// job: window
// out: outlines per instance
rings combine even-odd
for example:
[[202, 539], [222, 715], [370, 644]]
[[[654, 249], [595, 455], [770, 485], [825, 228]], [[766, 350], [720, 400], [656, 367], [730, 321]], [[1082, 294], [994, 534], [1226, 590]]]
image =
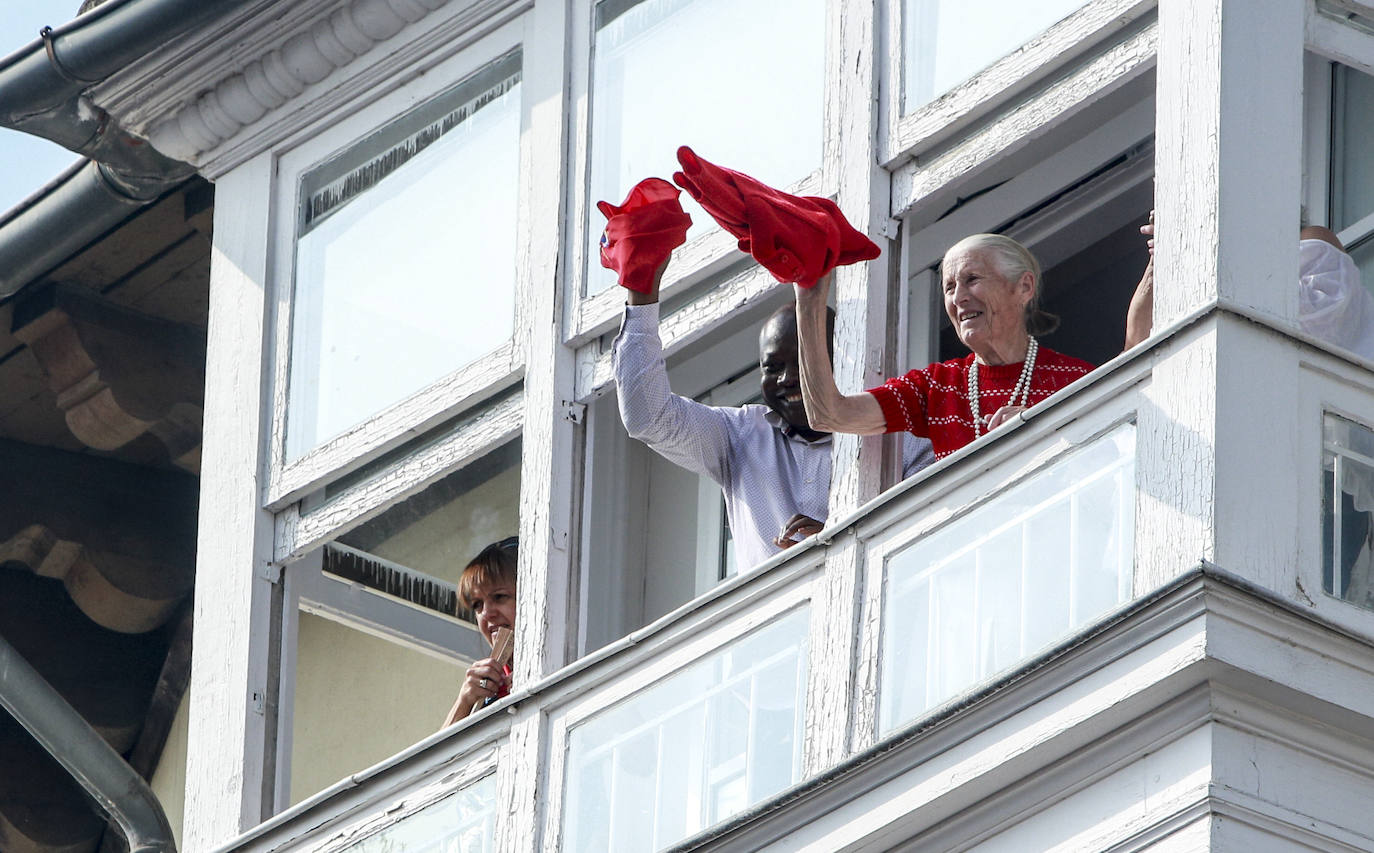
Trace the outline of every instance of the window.
[[[816, 0], [605, 0], [596, 4], [589, 169], [589, 199], [619, 202], [637, 181], [653, 175], [668, 177], [678, 166], [674, 152], [684, 143], [709, 160], [746, 172], [772, 186], [788, 187], [820, 168], [824, 101], [825, 3]], [[601, 214], [589, 203], [586, 233], [586, 295], [596, 294], [614, 283], [614, 274], [599, 267], [597, 246], [602, 229]], [[713, 221], [684, 195], [684, 204], [694, 221], [689, 240], [713, 225]]]
[[[626, 433], [614, 393], [589, 404], [588, 465], [583, 525], [583, 611], [581, 649], [591, 651], [650, 622], [709, 589], [736, 571], [720, 484], [669, 461]], [[675, 393], [715, 406], [738, 406], [752, 401], [759, 391], [758, 331], [768, 311], [750, 311], [743, 320], [712, 333], [688, 353], [668, 356], [668, 380]], [[659, 329], [666, 342], [672, 315], [663, 318]]]
[[451, 90], [416, 107], [304, 173], [300, 179], [296, 229], [294, 291], [285, 456], [288, 461], [506, 343], [514, 336], [516, 228], [520, 120], [520, 54], [515, 51], [486, 67]]
[[1374, 509], [1374, 432], [1361, 424], [1327, 413], [1323, 421], [1323, 451], [1322, 544], [1323, 588], [1326, 593], [1368, 609], [1374, 609], [1374, 574], [1370, 548], [1370, 511]]
[[458, 602], [457, 585], [466, 563], [486, 545], [518, 532], [521, 443], [518, 439], [495, 448], [286, 568], [290, 603], [284, 651], [292, 666], [283, 665], [283, 726], [290, 734], [289, 803], [296, 803], [346, 776], [390, 756], [436, 731], [454, 701], [468, 664], [490, 653]]
[[1360, 270], [1366, 287], [1374, 285], [1374, 156], [1370, 155], [1368, 141], [1374, 137], [1374, 77], [1335, 63], [1332, 67], [1332, 106], [1330, 148], [1329, 226], [1337, 232]]
[[563, 817], [564, 849], [579, 851], [662, 849], [747, 808], [799, 780], [805, 721], [805, 690], [808, 662], [808, 608], [800, 608], [708, 655], [569, 729]]
[[881, 647], [880, 733], [887, 734], [1080, 628], [1131, 596], [1135, 491], [1135, 428], [1129, 424], [1056, 461], [1032, 477], [888, 557], [884, 582], [884, 634]]
[[903, 31], [904, 64], [902, 112], [908, 113], [937, 98], [1040, 33], [1084, 4], [1084, 0], [1054, 0], [1032, 3], [1006, 0], [990, 3], [970, 3], [957, 0], [903, 0]]

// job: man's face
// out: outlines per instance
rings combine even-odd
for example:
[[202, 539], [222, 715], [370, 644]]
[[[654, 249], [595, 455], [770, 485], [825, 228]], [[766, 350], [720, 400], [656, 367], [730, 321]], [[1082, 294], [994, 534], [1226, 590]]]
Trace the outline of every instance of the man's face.
[[796, 429], [810, 430], [803, 402], [800, 380], [799, 349], [794, 315], [782, 314], [771, 317], [760, 332], [761, 393], [764, 403], [783, 420]]

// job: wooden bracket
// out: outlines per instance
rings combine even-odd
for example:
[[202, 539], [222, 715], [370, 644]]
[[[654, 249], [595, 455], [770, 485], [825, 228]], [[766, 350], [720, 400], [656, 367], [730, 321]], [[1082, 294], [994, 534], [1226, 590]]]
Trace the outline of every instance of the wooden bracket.
[[54, 283], [20, 300], [14, 308], [13, 334], [27, 344], [41, 366], [72, 433], [90, 448], [115, 451], [147, 433], [160, 441], [175, 465], [194, 473], [199, 471], [205, 349], [204, 334], [199, 330], [142, 314], [107, 301], [85, 287]]

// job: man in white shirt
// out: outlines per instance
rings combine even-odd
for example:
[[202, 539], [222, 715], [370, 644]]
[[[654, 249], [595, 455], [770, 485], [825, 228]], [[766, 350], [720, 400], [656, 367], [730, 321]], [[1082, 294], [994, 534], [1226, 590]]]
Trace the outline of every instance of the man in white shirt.
[[[761, 392], [765, 404], [715, 408], [671, 393], [658, 332], [658, 290], [666, 259], [656, 272], [649, 292], [627, 291], [627, 308], [612, 352], [620, 410], [627, 432], [676, 464], [714, 480], [723, 488], [738, 570], [745, 571], [820, 529], [827, 517], [831, 466], [831, 435], [810, 429], [802, 402], [795, 312], [790, 304], [771, 315], [760, 333]], [[903, 478], [935, 461], [929, 441], [906, 434], [903, 438]]]

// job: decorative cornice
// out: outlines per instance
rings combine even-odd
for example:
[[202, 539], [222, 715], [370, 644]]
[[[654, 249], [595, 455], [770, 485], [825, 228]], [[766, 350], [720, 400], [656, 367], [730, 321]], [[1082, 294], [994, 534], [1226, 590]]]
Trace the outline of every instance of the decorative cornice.
[[[193, 164], [211, 177], [278, 142], [325, 112], [419, 64], [432, 65], [532, 4], [527, 0], [476, 0], [464, 4], [446, 0], [272, 0], [176, 42], [163, 53], [146, 58], [93, 91], [93, 100], [167, 156]], [[432, 14], [447, 5], [456, 7], [444, 15]], [[231, 149], [235, 154], [227, 163], [223, 155]], [[371, 53], [371, 61], [355, 61]]]
[[194, 162], [201, 153], [215, 147], [264, 115], [303, 93], [308, 86], [313, 85], [444, 4], [449, 0], [355, 0], [288, 39], [282, 46], [247, 64], [241, 72], [225, 78], [194, 101], [152, 128], [148, 137], [156, 148], [177, 159]]

